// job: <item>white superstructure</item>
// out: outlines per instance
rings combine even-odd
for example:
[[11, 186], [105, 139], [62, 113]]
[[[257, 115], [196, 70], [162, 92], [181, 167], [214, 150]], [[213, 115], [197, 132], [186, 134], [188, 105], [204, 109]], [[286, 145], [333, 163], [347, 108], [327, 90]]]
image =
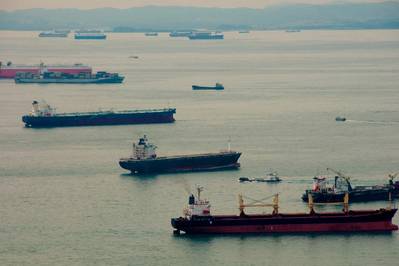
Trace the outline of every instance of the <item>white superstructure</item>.
[[184, 218], [185, 216], [188, 220], [189, 219], [193, 216], [210, 216], [210, 210], [211, 206], [208, 200], [200, 198], [200, 194], [203, 189], [202, 187], [197, 187], [197, 199], [192, 193], [189, 197], [189, 202], [188, 207], [183, 210]]
[[45, 102], [44, 101], [39, 104], [39, 102], [35, 101], [33, 101], [32, 106], [32, 111], [30, 114], [33, 116], [54, 116], [56, 113], [56, 108], [53, 108]]
[[138, 143], [133, 143], [133, 152], [132, 157], [135, 159], [141, 160], [142, 159], [147, 159], [156, 158], [156, 153], [155, 151], [157, 147], [154, 145], [148, 142], [148, 140], [146, 136], [145, 135], [141, 138], [140, 138]]

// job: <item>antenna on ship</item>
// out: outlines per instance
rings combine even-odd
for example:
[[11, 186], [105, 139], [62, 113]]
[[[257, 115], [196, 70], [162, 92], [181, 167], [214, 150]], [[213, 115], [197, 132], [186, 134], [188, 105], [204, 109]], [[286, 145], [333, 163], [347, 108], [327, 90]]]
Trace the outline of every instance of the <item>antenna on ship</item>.
[[229, 135], [228, 144], [228, 152], [232, 151], [231, 150], [231, 138]]

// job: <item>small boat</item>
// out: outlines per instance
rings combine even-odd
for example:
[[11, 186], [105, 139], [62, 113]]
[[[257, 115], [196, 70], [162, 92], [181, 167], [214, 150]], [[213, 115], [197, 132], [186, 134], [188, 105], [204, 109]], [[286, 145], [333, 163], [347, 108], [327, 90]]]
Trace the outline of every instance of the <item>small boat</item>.
[[216, 83], [215, 86], [211, 87], [212, 86], [204, 86], [192, 85], [192, 90], [224, 90], [224, 86], [220, 83]]
[[277, 172], [272, 172], [268, 173], [265, 177], [260, 178], [256, 178], [255, 181], [260, 182], [277, 183], [282, 181], [280, 177], [279, 177]]
[[251, 32], [248, 30], [242, 30], [238, 32], [240, 33], [238, 34], [247, 34]]
[[[197, 187], [197, 197], [192, 194], [189, 196], [188, 205], [183, 211], [183, 217], [171, 218], [171, 224], [174, 229], [174, 234], [179, 235], [181, 231], [190, 234], [232, 234], [255, 233], [269, 234], [284, 233], [313, 233], [354, 232], [387, 232], [398, 230], [398, 226], [391, 222], [397, 210], [390, 205], [386, 208], [367, 210], [349, 210], [349, 197], [347, 193], [343, 202], [343, 211], [339, 212], [316, 212], [314, 208], [315, 205], [310, 195], [308, 204], [309, 208], [309, 212], [297, 213], [281, 213], [279, 207], [279, 194], [274, 195], [272, 203], [263, 202], [263, 200], [253, 200], [247, 204], [244, 203], [244, 196], [239, 194], [239, 214], [217, 215], [211, 214], [211, 205], [209, 201], [201, 198], [202, 187]], [[254, 214], [248, 214], [243, 210], [250, 207], [270, 207], [274, 210], [269, 214], [260, 213]]]
[[255, 180], [252, 178], [245, 177], [241, 177], [237, 180], [239, 180], [239, 182], [252, 182]]
[[277, 183], [282, 181], [280, 177], [278, 176], [277, 172], [270, 172], [272, 173], [268, 173], [265, 177], [255, 178], [241, 177], [238, 179], [240, 183], [241, 182], [262, 182], [273, 183]]
[[338, 122], [345, 122], [346, 120], [346, 118], [344, 117], [338, 116], [334, 119]]

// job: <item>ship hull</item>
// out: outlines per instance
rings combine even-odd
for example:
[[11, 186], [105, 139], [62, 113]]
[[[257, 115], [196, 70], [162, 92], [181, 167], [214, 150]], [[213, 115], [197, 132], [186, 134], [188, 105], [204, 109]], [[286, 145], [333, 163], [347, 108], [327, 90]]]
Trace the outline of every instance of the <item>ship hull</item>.
[[129, 170], [134, 174], [159, 173], [189, 172], [202, 171], [212, 171], [232, 169], [237, 169], [240, 165], [237, 161], [242, 153], [236, 152], [223, 152], [219, 153], [204, 154], [168, 157], [162, 157], [151, 159], [140, 160], [128, 158], [123, 158], [118, 162], [122, 168]]
[[[385, 200], [389, 200], [389, 193], [391, 192], [391, 197], [399, 197], [399, 190], [395, 189], [391, 189], [385, 188], [387, 189], [383, 189], [363, 190], [357, 191], [355, 190], [348, 192], [349, 196], [349, 202], [361, 202], [372, 201]], [[345, 193], [329, 193], [313, 192], [309, 192], [312, 196], [314, 202], [319, 203], [339, 202], [343, 202]], [[308, 201], [308, 194], [306, 193], [302, 195], [302, 200], [306, 202]]]
[[36, 79], [20, 78], [16, 78], [15, 81], [17, 83], [31, 83], [48, 84], [52, 84], [56, 83], [61, 84], [103, 84], [118, 83], [122, 83], [124, 78], [125, 77], [111, 77], [113, 78], [108, 78], [88, 79]]
[[64, 38], [68, 37], [68, 34], [64, 33], [54, 33], [50, 34], [39, 34], [39, 37], [50, 38]]
[[214, 216], [192, 217], [190, 220], [186, 218], [171, 218], [172, 227], [178, 231], [182, 231], [188, 234], [231, 234], [254, 233], [274, 234], [277, 233], [305, 233], [350, 232], [366, 232], [391, 231], [398, 230], [398, 226], [392, 223], [392, 217], [396, 214], [396, 209], [389, 210], [382, 209], [374, 211], [350, 211], [349, 213], [297, 214], [261, 215], [229, 216]]
[[224, 87], [220, 86], [216, 86], [212, 87], [202, 86], [192, 85], [192, 90], [224, 90]]
[[199, 35], [199, 36], [194, 35], [190, 35], [187, 37], [191, 40], [220, 40], [224, 39], [224, 36], [222, 35], [217, 35], [203, 36]]
[[29, 116], [29, 115], [21, 117], [23, 122], [24, 122], [26, 127], [38, 128], [51, 127], [60, 127], [83, 126], [112, 125], [135, 124], [167, 123], [171, 123], [175, 121], [173, 114], [175, 113], [175, 109], [171, 109], [170, 111], [151, 112], [145, 113], [145, 112], [129, 114], [117, 114], [113, 113], [100, 115], [79, 115], [71, 116], [73, 115], [63, 116], [62, 115], [43, 117]]
[[102, 40], [106, 39], [106, 35], [92, 36], [76, 36], [76, 34], [74, 38], [77, 40]]
[[[9, 67], [1, 66], [0, 69], [0, 78], [8, 78], [12, 79], [15, 78], [16, 74], [22, 72], [28, 73], [32, 73], [38, 75], [40, 72], [41, 67], [37, 66], [17, 67]], [[44, 67], [50, 72], [60, 72], [70, 74], [89, 73], [93, 72], [92, 71], [91, 67], [71, 67], [51, 66], [47, 66], [49, 67]]]

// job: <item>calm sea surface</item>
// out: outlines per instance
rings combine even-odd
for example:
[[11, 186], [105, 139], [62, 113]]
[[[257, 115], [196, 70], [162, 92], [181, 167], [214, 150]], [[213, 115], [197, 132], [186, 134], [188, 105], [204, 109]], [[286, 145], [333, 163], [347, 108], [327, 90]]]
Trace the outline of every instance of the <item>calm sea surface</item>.
[[[369, 31], [305, 31], [297, 33], [276, 32], [226, 33], [223, 41], [191, 41], [162, 34], [157, 37], [146, 37], [142, 34], [109, 34], [106, 41], [75, 41], [71, 35], [69, 39], [37, 38], [37, 32], [0, 32], [0, 60], [18, 63], [84, 63], [93, 66], [96, 71], [106, 70], [120, 73], [127, 78], [122, 85], [36, 85], [14, 84], [14, 80], [0, 80], [0, 265], [290, 265], [399, 265], [399, 233], [385, 234], [339, 234], [260, 236], [173, 236], [169, 218], [179, 216], [187, 200], [186, 187], [205, 186], [204, 196], [211, 200], [213, 214], [237, 213], [237, 194], [241, 192], [253, 198], [262, 198], [280, 191], [281, 211], [308, 211], [300, 199], [302, 192], [311, 185], [312, 175], [325, 173], [327, 167], [339, 169], [351, 176], [353, 184], [381, 184], [387, 181], [386, 174], [399, 170], [399, 30], [373, 30]], [[131, 154], [131, 143], [144, 134], [159, 147], [158, 154], [178, 154], [213, 151], [227, 148], [228, 139], [232, 140], [232, 148], [242, 152], [240, 171], [158, 175], [142, 177], [132, 176], [118, 166], [118, 158]], [[100, 109], [123, 109], [177, 107], [176, 123], [172, 124], [40, 129], [23, 128], [21, 116], [29, 112], [34, 99], [45, 100], [60, 112], [93, 111]], [[277, 185], [237, 183], [239, 176], [259, 177], [269, 168], [277, 170], [285, 181]], [[222, 82], [226, 89], [222, 91], [191, 91], [191, 84], [210, 85]], [[378, 208], [386, 206], [386, 201], [352, 205], [351, 208]], [[345, 116], [349, 121], [342, 123], [335, 122], [335, 116]], [[393, 221], [399, 223], [399, 214]]]

